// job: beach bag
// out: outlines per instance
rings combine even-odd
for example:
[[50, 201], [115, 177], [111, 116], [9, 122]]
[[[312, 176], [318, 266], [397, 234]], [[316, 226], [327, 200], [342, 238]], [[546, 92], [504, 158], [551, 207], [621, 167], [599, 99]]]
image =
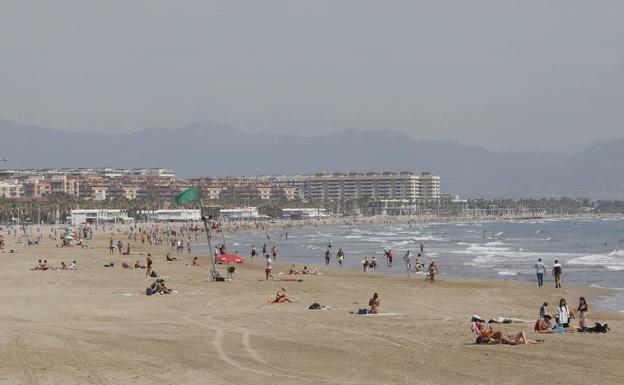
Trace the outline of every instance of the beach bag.
[[321, 305], [317, 303], [314, 303], [309, 306], [309, 310], [317, 310], [321, 309]]
[[592, 328], [594, 333], [605, 333], [610, 330], [608, 326], [608, 324], [603, 324], [596, 322], [594, 327]]
[[360, 308], [356, 314], [361, 315], [365, 315], [370, 313], [369, 309], [363, 308], [361, 308], [361, 310]]

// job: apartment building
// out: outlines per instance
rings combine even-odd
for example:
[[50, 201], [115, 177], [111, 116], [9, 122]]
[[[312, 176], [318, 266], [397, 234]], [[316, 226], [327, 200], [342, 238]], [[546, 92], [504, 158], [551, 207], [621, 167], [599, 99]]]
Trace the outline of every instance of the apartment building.
[[429, 172], [425, 172], [420, 175], [410, 172], [369, 172], [367, 173], [349, 173], [319, 174], [306, 178], [305, 195], [306, 199], [317, 200], [346, 200], [364, 198], [376, 200], [400, 200], [415, 201], [440, 199], [440, 176], [434, 176]]
[[24, 195], [23, 184], [16, 180], [4, 180], [0, 182], [0, 197], [7, 198], [18, 198]]

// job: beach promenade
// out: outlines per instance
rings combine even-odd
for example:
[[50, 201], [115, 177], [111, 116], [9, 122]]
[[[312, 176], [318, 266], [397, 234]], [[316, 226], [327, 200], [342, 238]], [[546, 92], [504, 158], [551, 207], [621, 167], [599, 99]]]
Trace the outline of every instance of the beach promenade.
[[[423, 276], [412, 277], [363, 274], [351, 269], [325, 268], [318, 259], [321, 275], [302, 276], [303, 282], [265, 281], [263, 259], [238, 267], [232, 282], [209, 282], [210, 269], [208, 256], [198, 256], [200, 266], [190, 266], [193, 257], [184, 253], [180, 261], [164, 262], [167, 247], [132, 242], [132, 255], [108, 254], [110, 233], [97, 232], [86, 249], [78, 247], [59, 248], [56, 241], [44, 237], [39, 246], [16, 245], [14, 237], [7, 237], [5, 248], [18, 252], [0, 254], [0, 304], [0, 384], [341, 384], [624, 384], [624, 319], [621, 315], [598, 313], [592, 308], [589, 321], [607, 322], [613, 331], [605, 334], [534, 334], [532, 323], [493, 326], [495, 330], [512, 331], [525, 330], [529, 339], [544, 339], [543, 345], [475, 345], [469, 322], [474, 313], [486, 319], [502, 316], [535, 320], [544, 301], [554, 304], [563, 296], [575, 307], [580, 294], [591, 300], [608, 292], [590, 288], [538, 289], [535, 285], [503, 281], [458, 280], [442, 277], [433, 285], [425, 282]], [[154, 269], [177, 294], [146, 297], [145, 290], [154, 280], [141, 269], [122, 269], [122, 263], [144, 262], [148, 252], [153, 253]], [[381, 312], [391, 315], [359, 316], [348, 313], [367, 306], [374, 291], [379, 293]], [[78, 271], [31, 271], [39, 259], [46, 259], [51, 267], [77, 262]], [[285, 287], [294, 304], [267, 304], [281, 287]], [[284, 278], [291, 264], [283, 262], [273, 264], [276, 279]], [[307, 310], [311, 303], [331, 306], [334, 310]], [[127, 240], [127, 234], [113, 234], [114, 239]], [[103, 267], [113, 261], [115, 267]]]

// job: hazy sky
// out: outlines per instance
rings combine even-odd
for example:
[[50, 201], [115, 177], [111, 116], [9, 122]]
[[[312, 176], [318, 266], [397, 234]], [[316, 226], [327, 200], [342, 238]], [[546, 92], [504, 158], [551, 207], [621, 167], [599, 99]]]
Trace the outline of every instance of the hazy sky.
[[352, 128], [396, 128], [417, 138], [453, 139], [490, 148], [519, 146], [550, 147], [624, 136], [624, 1], [544, 0], [441, 1], [293, 0], [213, 1], [101, 0], [52, 1], [2, 0], [0, 7], [0, 118], [76, 131], [126, 132], [152, 126], [180, 126], [194, 121], [211, 120], [252, 132], [288, 132], [311, 135]]

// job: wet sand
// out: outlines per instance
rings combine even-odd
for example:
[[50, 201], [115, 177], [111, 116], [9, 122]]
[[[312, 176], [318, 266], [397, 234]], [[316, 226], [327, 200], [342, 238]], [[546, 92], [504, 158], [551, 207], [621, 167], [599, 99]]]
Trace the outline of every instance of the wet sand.
[[[209, 257], [199, 256], [201, 267], [189, 267], [192, 257], [185, 253], [179, 262], [164, 262], [165, 246], [150, 246], [132, 242], [132, 256], [108, 255], [108, 234], [96, 234], [88, 248], [57, 248], [54, 240], [44, 239], [40, 247], [17, 245], [8, 237], [6, 248], [16, 248], [17, 254], [0, 253], [2, 262], [0, 300], [3, 308], [0, 317], [0, 384], [310, 384], [314, 383], [405, 384], [624, 384], [624, 320], [621, 315], [590, 312], [590, 320], [608, 322], [613, 331], [606, 334], [539, 335], [532, 332], [533, 324], [496, 325], [495, 330], [525, 330], [530, 339], [545, 339], [544, 344], [525, 346], [475, 346], [469, 320], [474, 313], [486, 318], [501, 316], [535, 320], [542, 302], [548, 300], [552, 312], [561, 295], [567, 298], [570, 305], [576, 306], [579, 294], [589, 298], [590, 311], [593, 299], [608, 292], [591, 288], [538, 289], [532, 285], [507, 281], [456, 280], [441, 276], [435, 285], [424, 282], [424, 276], [408, 277], [365, 274], [353, 270], [319, 267], [323, 275], [303, 276], [304, 282], [264, 281], [263, 260], [237, 267], [233, 282], [209, 282]], [[145, 276], [145, 270], [121, 269], [121, 262], [145, 261], [146, 252], [153, 253], [155, 269], [178, 294], [146, 297], [145, 288], [154, 280]], [[348, 313], [364, 307], [374, 291], [379, 293], [382, 311], [399, 315], [360, 317]], [[29, 271], [40, 257], [55, 266], [77, 260], [79, 271]], [[266, 304], [281, 286], [286, 287], [295, 304]], [[335, 308], [330, 311], [309, 311], [308, 306], [315, 302]], [[274, 272], [287, 271], [290, 263], [275, 263]], [[116, 264], [113, 268], [102, 267], [111, 260]], [[114, 235], [125, 243], [127, 236]]]

